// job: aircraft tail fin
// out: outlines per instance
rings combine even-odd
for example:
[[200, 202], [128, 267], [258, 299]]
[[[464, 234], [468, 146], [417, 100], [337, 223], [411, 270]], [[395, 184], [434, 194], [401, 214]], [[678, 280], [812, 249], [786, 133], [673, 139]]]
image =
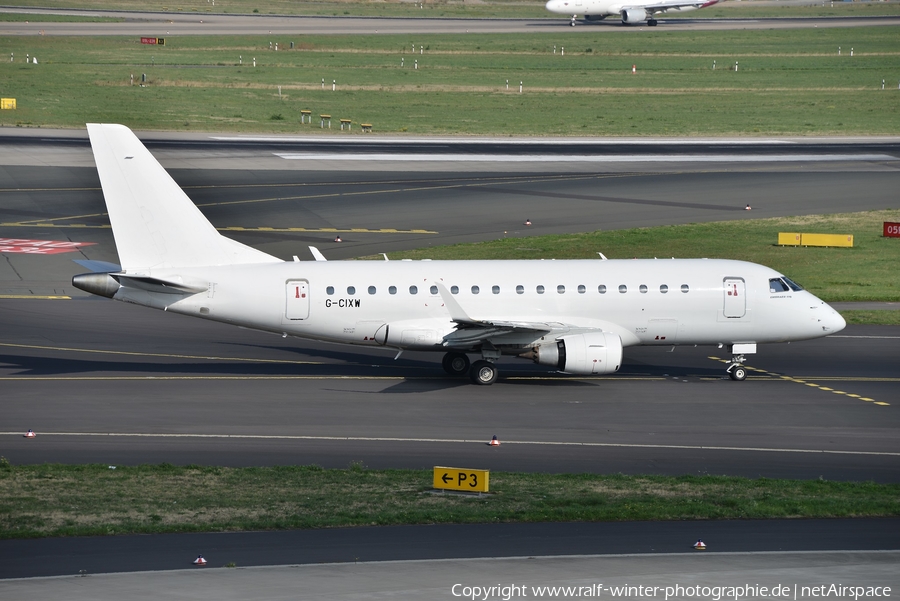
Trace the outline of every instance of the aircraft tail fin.
[[86, 124], [122, 268], [129, 273], [141, 273], [161, 268], [280, 262], [277, 258], [222, 236], [206, 218], [128, 127], [114, 124]]

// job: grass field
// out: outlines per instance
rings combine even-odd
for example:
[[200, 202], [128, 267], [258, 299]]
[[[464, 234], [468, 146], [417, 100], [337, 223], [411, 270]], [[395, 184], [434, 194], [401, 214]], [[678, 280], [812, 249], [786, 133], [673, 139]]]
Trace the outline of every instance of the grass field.
[[13, 466], [0, 461], [0, 538], [201, 531], [223, 531], [403, 524], [580, 521], [891, 516], [900, 515], [900, 485], [819, 481], [759, 480], [716, 476], [671, 477], [526, 474], [491, 472], [491, 495], [479, 497], [429, 494], [433, 472], [424, 470], [368, 470], [357, 465], [345, 470], [326, 470], [316, 467], [231, 468], [164, 465], [111, 468], [105, 465], [65, 466], [61, 465]]
[[[582, 234], [500, 239], [488, 242], [437, 247], [390, 254], [392, 259], [595, 259], [600, 251], [609, 258], [652, 258], [660, 255], [660, 249], [665, 249], [666, 255], [682, 258], [706, 257], [744, 260], [764, 264], [787, 275], [826, 301], [900, 301], [900, 280], [897, 276], [897, 266], [900, 262], [900, 239], [882, 237], [883, 221], [900, 221], [900, 210], [880, 211], [705, 223], [595, 232]], [[854, 234], [854, 248], [785, 247], [776, 245], [778, 232]]]
[[[0, 37], [0, 49], [17, 61], [0, 61], [0, 95], [17, 99], [18, 110], [0, 112], [0, 125], [79, 127], [90, 121], [119, 122], [136, 129], [323, 133], [317, 125], [299, 125], [300, 109], [373, 124], [375, 131], [423, 134], [580, 135], [803, 135], [896, 134], [900, 129], [900, 92], [897, 88], [900, 41], [895, 27], [865, 28], [714, 32], [688, 32], [662, 28], [623, 35], [588, 29], [531, 35], [389, 36], [168, 37], [165, 47], [143, 45], [135, 38]], [[22, 62], [26, 53], [39, 58], [38, 66]], [[144, 73], [148, 85], [139, 86]]]
[[[269, 14], [344, 16], [434, 17], [500, 18], [566, 18], [548, 12], [544, 7], [545, 2], [530, 0], [486, 0], [474, 3], [461, 0], [425, 0], [420, 3], [409, 0], [392, 0], [381, 2], [358, 0], [305, 1], [301, 0], [219, 0], [214, 6], [210, 1], [196, 0], [145, 0], [140, 3], [139, 10], [178, 13]], [[900, 2], [841, 2], [803, 6], [782, 6], [769, 2], [755, 2], [746, 0], [742, 2], [725, 2], [699, 13], [688, 13], [688, 16], [705, 18], [730, 17], [879, 16], [900, 14]], [[16, 6], [87, 9], [136, 10], [134, 0], [16, 0]]]

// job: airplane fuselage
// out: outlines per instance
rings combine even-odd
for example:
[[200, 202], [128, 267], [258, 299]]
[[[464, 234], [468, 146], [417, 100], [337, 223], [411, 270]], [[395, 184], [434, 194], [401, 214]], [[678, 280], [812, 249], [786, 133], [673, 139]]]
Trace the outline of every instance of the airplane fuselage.
[[609, 16], [619, 16], [624, 24], [632, 24], [646, 21], [655, 26], [654, 15], [662, 13], [679, 13], [695, 10], [717, 4], [720, 0], [711, 0], [696, 2], [688, 0], [635, 0], [630, 2], [623, 0], [549, 0], [544, 7], [550, 12], [572, 16], [572, 25], [577, 15], [583, 15], [586, 21], [601, 20]]
[[[474, 349], [445, 340], [456, 328], [438, 286], [440, 282], [472, 319], [502, 315], [505, 322], [556, 324], [557, 331], [595, 329], [617, 335], [624, 346], [645, 345], [769, 343], [820, 337], [843, 328], [843, 320], [832, 308], [805, 290], [770, 292], [770, 279], [784, 277], [767, 267], [742, 261], [694, 259], [657, 260], [289, 262], [257, 265], [153, 270], [152, 276], [198, 284], [207, 291], [188, 295], [161, 293], [123, 287], [114, 295], [115, 299], [241, 326], [315, 340], [419, 350]], [[493, 338], [493, 345], [513, 351], [541, 343], [542, 336], [515, 332]]]

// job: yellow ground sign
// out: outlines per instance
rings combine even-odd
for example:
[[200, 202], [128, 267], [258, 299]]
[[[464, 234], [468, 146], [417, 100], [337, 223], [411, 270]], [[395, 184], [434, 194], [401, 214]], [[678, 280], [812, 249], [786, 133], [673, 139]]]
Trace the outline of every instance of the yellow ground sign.
[[794, 233], [778, 232], [778, 245], [800, 245], [801, 237], [801, 233]]
[[779, 232], [778, 237], [778, 245], [807, 246], [853, 247], [853, 235], [843, 234], [823, 234], [801, 233], [791, 233]]
[[16, 98], [2, 98], [0, 101], [0, 110], [13, 110], [17, 108], [16, 103]]
[[805, 233], [801, 235], [801, 245], [806, 246], [850, 247], [853, 247], [853, 236], [842, 234], [809, 234]]
[[435, 466], [433, 474], [433, 485], [435, 489], [442, 489], [475, 492], [489, 492], [489, 470], [469, 469], [456, 468]]

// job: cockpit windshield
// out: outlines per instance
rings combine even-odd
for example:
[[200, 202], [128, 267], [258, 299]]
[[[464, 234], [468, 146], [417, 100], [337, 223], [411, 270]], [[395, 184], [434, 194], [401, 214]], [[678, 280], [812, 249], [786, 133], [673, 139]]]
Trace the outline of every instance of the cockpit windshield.
[[777, 293], [793, 291], [800, 291], [804, 289], [799, 285], [788, 278], [784, 277], [778, 278], [770, 278], [769, 283], [770, 293]]

